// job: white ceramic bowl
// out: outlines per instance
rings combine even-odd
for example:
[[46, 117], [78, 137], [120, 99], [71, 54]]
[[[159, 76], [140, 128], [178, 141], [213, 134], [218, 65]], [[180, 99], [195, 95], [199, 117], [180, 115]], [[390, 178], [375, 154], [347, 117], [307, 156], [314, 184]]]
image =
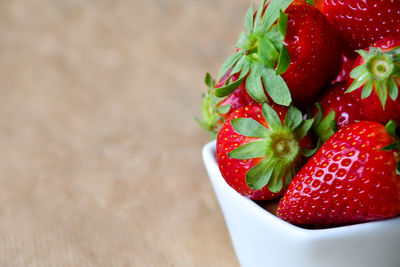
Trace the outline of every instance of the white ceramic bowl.
[[232, 242], [241, 266], [246, 267], [266, 266], [281, 267], [400, 267], [400, 217], [383, 221], [372, 222], [326, 229], [311, 230], [298, 227], [284, 221], [264, 209], [254, 202], [240, 195], [227, 184], [221, 175], [215, 157], [215, 141], [203, 146], [203, 159], [208, 173], [228, 227]]

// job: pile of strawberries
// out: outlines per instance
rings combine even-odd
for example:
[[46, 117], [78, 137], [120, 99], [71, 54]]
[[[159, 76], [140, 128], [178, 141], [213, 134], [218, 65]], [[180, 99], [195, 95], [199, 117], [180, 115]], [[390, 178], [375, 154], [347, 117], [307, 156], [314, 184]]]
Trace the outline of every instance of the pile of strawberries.
[[264, 0], [256, 11], [251, 6], [245, 17], [245, 29], [240, 35], [233, 54], [222, 64], [216, 83], [210, 74], [206, 75], [205, 82], [209, 88], [202, 101], [203, 121], [197, 121], [217, 139], [217, 161], [222, 175], [228, 184], [239, 193], [255, 201], [280, 199], [277, 209], [277, 216], [291, 223], [302, 226], [329, 227], [391, 218], [400, 215], [400, 126], [400, 98], [399, 94], [400, 76], [400, 0], [317, 0], [313, 1], [295, 0]]

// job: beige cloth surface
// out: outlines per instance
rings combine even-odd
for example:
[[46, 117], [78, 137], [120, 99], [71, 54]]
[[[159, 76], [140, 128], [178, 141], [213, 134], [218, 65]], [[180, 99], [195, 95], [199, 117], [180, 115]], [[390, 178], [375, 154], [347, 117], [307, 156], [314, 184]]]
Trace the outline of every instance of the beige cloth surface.
[[223, 60], [231, 51], [242, 26], [243, 17], [251, 1], [235, 0], [147, 0], [1, 0], [0, 6], [0, 266], [238, 266], [222, 216], [201, 160], [200, 150], [209, 138], [198, 126], [193, 118], [200, 115], [200, 96], [206, 89], [202, 79], [206, 71], [216, 74]]

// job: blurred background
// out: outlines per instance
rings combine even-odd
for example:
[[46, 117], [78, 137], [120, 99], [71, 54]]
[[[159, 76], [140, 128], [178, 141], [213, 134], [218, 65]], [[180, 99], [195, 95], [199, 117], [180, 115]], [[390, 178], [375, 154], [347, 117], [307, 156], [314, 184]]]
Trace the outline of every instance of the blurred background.
[[238, 266], [220, 210], [201, 160], [201, 148], [209, 139], [193, 119], [200, 115], [201, 94], [207, 90], [203, 82], [205, 71], [216, 75], [223, 61], [232, 51], [242, 27], [244, 15], [252, 0], [1, 0], [0, 8], [0, 266]]

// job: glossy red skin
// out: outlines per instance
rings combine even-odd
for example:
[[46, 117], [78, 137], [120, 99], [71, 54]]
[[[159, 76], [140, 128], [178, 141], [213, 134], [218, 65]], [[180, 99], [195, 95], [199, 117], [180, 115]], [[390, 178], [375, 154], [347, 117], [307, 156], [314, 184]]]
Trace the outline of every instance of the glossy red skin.
[[379, 40], [392, 35], [400, 34], [400, 1], [396, 0], [315, 0], [315, 7], [325, 14], [334, 27], [340, 34], [346, 47], [347, 55], [354, 59], [357, 55], [354, 50], [365, 48]]
[[218, 114], [225, 119], [229, 118], [233, 111], [239, 108], [250, 105], [256, 104], [256, 101], [247, 93], [245, 83], [242, 83], [234, 92], [225, 98], [220, 102], [216, 105], [218, 106], [231, 105], [231, 107], [228, 113], [224, 114]]
[[285, 12], [288, 16], [287, 33], [284, 41], [289, 53], [291, 62], [287, 71], [282, 74], [282, 78], [286, 81], [295, 104], [304, 107], [313, 103], [313, 102], [322, 88], [337, 76], [341, 66], [341, 46], [336, 33], [322, 13], [312, 6], [303, 1], [295, 1], [287, 8]]
[[[254, 190], [250, 189], [245, 180], [245, 175], [247, 171], [260, 162], [264, 158], [258, 158], [246, 160], [232, 159], [226, 154], [244, 144], [259, 139], [257, 138], [242, 136], [234, 130], [231, 124], [231, 120], [235, 118], [252, 118], [268, 128], [268, 125], [262, 114], [261, 106], [257, 104], [236, 109], [228, 120], [226, 120], [219, 132], [217, 139], [217, 161], [221, 174], [229, 185], [242, 195], [254, 200], [268, 200], [278, 198], [283, 194], [283, 190], [279, 193], [273, 193], [268, 190], [267, 186], [259, 190]], [[283, 123], [288, 108], [276, 105], [271, 105], [278, 114]], [[308, 148], [312, 147], [312, 142], [310, 136], [308, 135], [301, 140], [300, 145]]]
[[393, 151], [380, 151], [380, 149], [392, 143], [394, 139], [385, 130], [384, 126], [376, 122], [362, 121], [344, 128], [335, 133], [308, 162], [294, 178], [287, 191], [278, 205], [277, 216], [296, 225], [316, 225], [320, 227], [349, 224], [391, 218], [400, 214], [400, 176], [396, 174], [396, 163]]
[[[235, 91], [226, 97], [221, 101], [217, 104], [217, 107], [227, 105], [231, 105], [230, 109], [227, 113], [223, 114], [219, 114], [219, 117], [220, 116], [226, 120], [230, 116], [233, 111], [241, 107], [249, 105], [256, 104], [256, 102], [247, 92], [245, 84], [245, 80]], [[226, 82], [230, 75], [232, 69], [230, 69], [220, 80], [215, 86], [215, 88], [219, 88], [225, 85]], [[234, 75], [233, 74], [232, 79], [233, 82], [237, 80], [238, 76], [239, 75]]]
[[335, 119], [337, 123], [338, 129], [340, 129], [357, 121], [362, 120], [360, 109], [360, 100], [355, 93], [350, 93], [346, 94], [345, 92], [348, 88], [346, 82], [339, 82], [329, 87], [320, 98], [317, 102], [321, 102], [323, 118], [331, 112], [335, 110]]
[[[388, 95], [386, 104], [384, 110], [375, 89], [373, 91], [370, 96], [364, 99], [361, 99], [361, 95], [362, 87], [353, 92], [355, 92], [360, 98], [360, 107], [362, 111], [362, 117], [366, 120], [370, 120], [379, 122], [385, 124], [392, 119], [400, 125], [400, 96], [394, 101]], [[383, 39], [373, 45], [375, 47], [380, 47], [384, 51], [390, 50], [392, 48], [400, 46], [400, 36], [396, 37], [391, 37]], [[364, 59], [360, 56], [356, 59], [353, 68], [364, 63]], [[348, 82], [348, 86], [350, 86], [354, 79], [350, 79]], [[400, 89], [400, 77], [396, 82]]]
[[342, 55], [342, 66], [340, 71], [336, 78], [332, 81], [332, 84], [339, 83], [337, 82], [347, 81], [349, 78], [350, 80], [350, 74], [353, 68], [354, 64], [354, 60], [353, 60], [349, 58], [344, 55]]

